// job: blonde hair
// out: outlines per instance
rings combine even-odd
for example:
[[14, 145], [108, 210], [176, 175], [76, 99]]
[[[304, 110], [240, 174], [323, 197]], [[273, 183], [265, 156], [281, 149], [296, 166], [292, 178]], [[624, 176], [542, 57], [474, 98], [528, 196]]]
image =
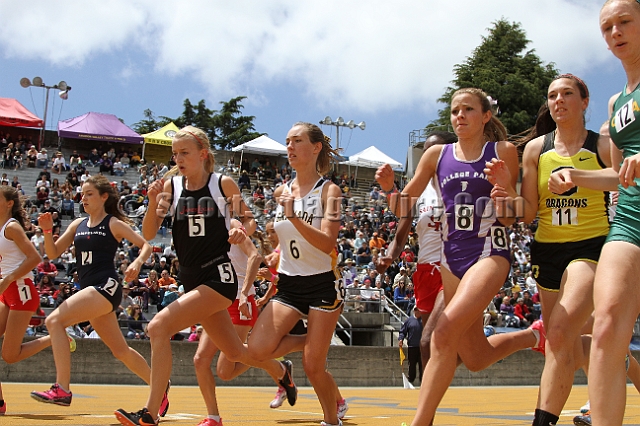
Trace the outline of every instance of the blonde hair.
[[[193, 126], [186, 126], [176, 132], [176, 133], [172, 140], [178, 140], [186, 138], [190, 138], [195, 142], [199, 149], [206, 149], [208, 155], [204, 166], [206, 171], [210, 173], [214, 172], [215, 160], [214, 153], [211, 148], [211, 143], [206, 133], [202, 130]], [[177, 166], [175, 166], [164, 175], [168, 177], [179, 174], [179, 170]]]
[[452, 102], [456, 96], [464, 94], [469, 94], [478, 98], [481, 104], [483, 113], [491, 112], [491, 117], [484, 127], [484, 135], [486, 140], [492, 142], [503, 141], [507, 139], [507, 131], [503, 124], [494, 115], [491, 102], [488, 96], [483, 90], [476, 88], [462, 88], [453, 93], [451, 98]]
[[305, 128], [311, 143], [322, 143], [322, 148], [316, 161], [316, 171], [321, 175], [325, 174], [330, 170], [332, 162], [337, 162], [337, 158], [339, 155], [338, 150], [331, 147], [331, 139], [327, 136], [325, 136], [322, 130], [317, 125], [306, 122], [297, 122], [292, 127], [299, 126]]

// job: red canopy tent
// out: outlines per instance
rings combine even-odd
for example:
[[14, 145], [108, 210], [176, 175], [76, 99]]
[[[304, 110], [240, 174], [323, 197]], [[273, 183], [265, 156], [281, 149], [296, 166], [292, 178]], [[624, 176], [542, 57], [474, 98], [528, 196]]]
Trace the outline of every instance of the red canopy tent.
[[39, 118], [32, 113], [19, 102], [15, 99], [9, 98], [0, 98], [0, 126], [21, 127], [31, 127], [42, 128], [44, 123], [42, 119]]

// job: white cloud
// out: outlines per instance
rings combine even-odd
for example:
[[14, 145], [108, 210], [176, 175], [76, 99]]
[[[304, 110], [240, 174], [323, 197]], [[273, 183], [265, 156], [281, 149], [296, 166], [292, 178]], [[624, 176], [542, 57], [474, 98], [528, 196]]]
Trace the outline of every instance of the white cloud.
[[[537, 53], [544, 62], [554, 61], [561, 70], [579, 74], [595, 64], [611, 60], [598, 31], [598, 12], [602, 1], [542, 0], [530, 2], [508, 0], [476, 1], [407, 0], [311, 1], [280, 0], [262, 1], [129, 1], [89, 2], [81, 0], [33, 1], [19, 8], [4, 2], [0, 3], [3, 24], [0, 28], [0, 48], [6, 58], [43, 59], [55, 65], [77, 66], [106, 52], [125, 53], [131, 46], [148, 54], [144, 61], [155, 63], [155, 73], [189, 77], [200, 81], [209, 93], [220, 99], [239, 92], [261, 94], [269, 84], [275, 82], [303, 87], [311, 102], [330, 107], [336, 105], [372, 112], [410, 105], [422, 105], [429, 111], [451, 79], [453, 66], [469, 56], [493, 21], [502, 18], [521, 23]], [[131, 75], [129, 60], [123, 58], [123, 76]]]

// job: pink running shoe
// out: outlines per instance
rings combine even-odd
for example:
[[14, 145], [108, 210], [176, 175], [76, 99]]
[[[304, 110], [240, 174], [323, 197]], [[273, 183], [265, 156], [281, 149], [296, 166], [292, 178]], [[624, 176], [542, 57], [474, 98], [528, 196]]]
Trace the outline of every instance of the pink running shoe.
[[40, 402], [49, 403], [62, 406], [70, 406], [72, 398], [72, 392], [67, 393], [60, 388], [58, 384], [53, 384], [49, 390], [42, 392], [37, 392], [35, 391], [31, 392], [31, 397], [35, 399]]
[[538, 352], [545, 354], [546, 332], [544, 328], [543, 320], [535, 320], [529, 328], [533, 331], [533, 333], [537, 335], [538, 339], [538, 344], [531, 349]]
[[280, 386], [279, 386], [277, 390], [276, 394], [274, 398], [271, 402], [270, 404], [270, 408], [275, 409], [280, 407], [287, 398], [286, 389]]
[[199, 422], [197, 426], [223, 426], [222, 419], [218, 422], [214, 420], [209, 418], [204, 418], [200, 423]]
[[159, 409], [159, 413], [158, 413], [160, 417], [164, 417], [166, 414], [168, 410], [169, 406], [168, 393], [171, 385], [171, 381], [169, 380], [167, 387], [163, 396], [163, 398]]
[[4, 400], [2, 406], [0, 406], [0, 415], [4, 415], [6, 412], [6, 407], [7, 405], [5, 401]]

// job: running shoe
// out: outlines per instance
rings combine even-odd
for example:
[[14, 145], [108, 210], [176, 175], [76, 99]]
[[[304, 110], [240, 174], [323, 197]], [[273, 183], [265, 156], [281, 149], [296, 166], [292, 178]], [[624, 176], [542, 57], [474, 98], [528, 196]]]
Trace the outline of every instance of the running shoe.
[[581, 414], [585, 414], [590, 411], [590, 401], [588, 400], [585, 405], [582, 406], [580, 410]]
[[592, 426], [591, 416], [590, 415], [590, 411], [589, 411], [583, 415], [575, 416], [573, 420], [575, 426]]
[[2, 404], [1, 406], [0, 404], [0, 415], [4, 415], [6, 412], [6, 403], [3, 399]]
[[169, 406], [168, 393], [171, 385], [171, 381], [169, 380], [167, 387], [163, 396], [158, 415], [161, 417], [165, 416], [168, 410]]
[[538, 352], [539, 352], [545, 355], [545, 351], [546, 333], [544, 327], [543, 320], [535, 320], [529, 328], [536, 335], [538, 342], [536, 346], [531, 349]]
[[340, 420], [344, 418], [349, 408], [348, 404], [344, 398], [337, 402], [337, 416]]
[[223, 426], [222, 420], [221, 418], [219, 422], [209, 418], [206, 418], [201, 421], [201, 422], [196, 425], [199, 426]]
[[69, 339], [70, 351], [72, 353], [76, 351], [77, 345], [75, 340], [72, 336], [67, 333], [68, 341]]
[[276, 394], [274, 398], [271, 402], [270, 404], [270, 408], [275, 409], [280, 407], [283, 403], [287, 397], [286, 392], [286, 391], [283, 387], [279, 386], [277, 390]]
[[154, 426], [158, 425], [159, 421], [152, 418], [146, 407], [136, 412], [127, 412], [122, 409], [120, 409], [114, 412], [117, 419], [122, 425], [129, 426]]
[[63, 391], [58, 384], [53, 384], [49, 390], [43, 392], [39, 392], [35, 391], [31, 392], [31, 397], [35, 399], [40, 402], [49, 403], [62, 406], [70, 406], [72, 398], [72, 393]]
[[332, 425], [323, 421], [322, 421], [320, 425], [323, 426], [343, 426], [343, 424], [341, 420], [339, 418], [337, 425]]
[[285, 360], [280, 363], [285, 367], [285, 372], [283, 378], [279, 382], [280, 387], [285, 389], [288, 402], [291, 406], [295, 405], [297, 398], [297, 388], [293, 380], [292, 373], [292, 362], [289, 360]]

